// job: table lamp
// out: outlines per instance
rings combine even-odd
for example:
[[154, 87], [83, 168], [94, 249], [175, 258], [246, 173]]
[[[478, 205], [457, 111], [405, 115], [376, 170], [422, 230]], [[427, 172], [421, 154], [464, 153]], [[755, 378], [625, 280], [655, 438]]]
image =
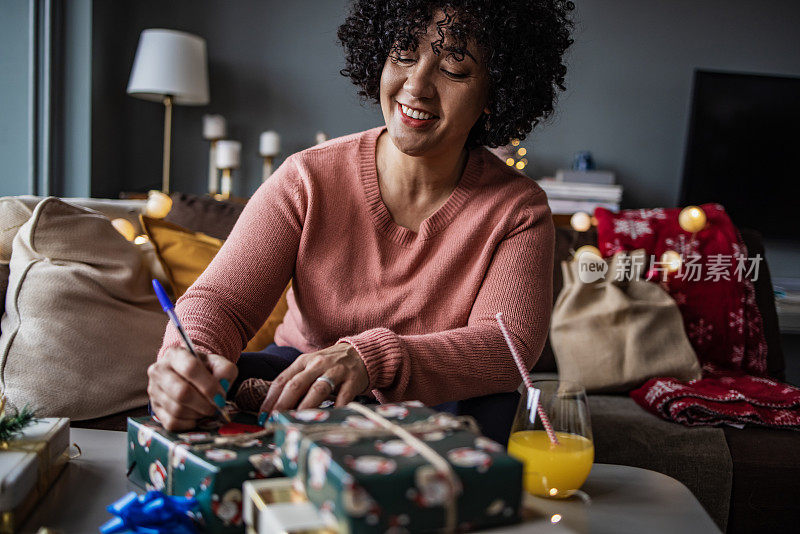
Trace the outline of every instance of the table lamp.
[[205, 39], [182, 31], [162, 29], [147, 29], [141, 33], [127, 90], [128, 94], [143, 99], [163, 103], [165, 107], [162, 191], [169, 194], [172, 108], [173, 104], [182, 105], [206, 105], [209, 101], [206, 47]]

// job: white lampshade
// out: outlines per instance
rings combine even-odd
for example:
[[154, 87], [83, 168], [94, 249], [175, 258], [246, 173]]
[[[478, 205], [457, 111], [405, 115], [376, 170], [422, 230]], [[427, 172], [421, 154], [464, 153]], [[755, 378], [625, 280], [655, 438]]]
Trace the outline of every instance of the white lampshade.
[[206, 43], [203, 38], [181, 31], [162, 29], [142, 30], [127, 90], [133, 96], [147, 100], [161, 102], [165, 95], [172, 95], [174, 104], [183, 105], [206, 105], [209, 101], [209, 93], [207, 69]]

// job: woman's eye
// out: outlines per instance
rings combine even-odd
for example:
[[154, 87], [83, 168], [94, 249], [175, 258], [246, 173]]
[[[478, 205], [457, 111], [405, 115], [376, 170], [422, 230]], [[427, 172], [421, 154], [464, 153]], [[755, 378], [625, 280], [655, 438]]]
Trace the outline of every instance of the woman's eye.
[[394, 61], [404, 64], [409, 64], [413, 62], [415, 58], [409, 57], [405, 57], [397, 55], [398, 56], [393, 56]]
[[462, 79], [467, 77], [469, 75], [465, 74], [452, 72], [445, 69], [442, 69], [442, 73], [443, 72], [450, 77], [457, 79]]

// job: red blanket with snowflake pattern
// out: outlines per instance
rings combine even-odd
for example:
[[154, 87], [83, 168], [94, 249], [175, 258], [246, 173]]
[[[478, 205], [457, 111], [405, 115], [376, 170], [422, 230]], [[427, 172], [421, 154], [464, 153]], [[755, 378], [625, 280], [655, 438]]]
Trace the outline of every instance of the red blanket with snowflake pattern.
[[[694, 234], [684, 231], [678, 223], [679, 208], [663, 209], [627, 210], [615, 213], [599, 207], [595, 212], [598, 224], [598, 247], [605, 258], [621, 250], [645, 249], [650, 258], [648, 277], [655, 283], [660, 283], [676, 302], [681, 312], [686, 332], [704, 370], [703, 379], [686, 383], [668, 377], [651, 379], [631, 393], [631, 397], [644, 408], [660, 417], [687, 425], [756, 424], [786, 428], [800, 428], [800, 389], [765, 378], [767, 347], [760, 313], [756, 304], [753, 281], [757, 279], [762, 258], [749, 256], [741, 237], [722, 206], [718, 204], [703, 204], [702, 208], [708, 218], [704, 229]], [[681, 255], [681, 268], [672, 273], [661, 255], [671, 250]]]

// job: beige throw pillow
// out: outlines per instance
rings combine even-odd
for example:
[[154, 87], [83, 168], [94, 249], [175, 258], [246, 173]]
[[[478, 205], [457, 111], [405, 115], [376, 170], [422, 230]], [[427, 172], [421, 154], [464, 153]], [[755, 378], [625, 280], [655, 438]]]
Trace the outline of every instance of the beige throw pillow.
[[17, 199], [12, 197], [2, 197], [0, 200], [0, 307], [0, 314], [4, 312], [5, 295], [8, 284], [9, 266], [12, 249], [13, 240], [19, 229], [31, 216], [31, 210], [24, 204]]
[[81, 420], [104, 416], [147, 404], [146, 368], [155, 359], [166, 325], [166, 318], [153, 294], [148, 273], [140, 252], [117, 232], [106, 217], [96, 212], [71, 205], [49, 197], [38, 204], [29, 220], [20, 229], [14, 241], [5, 314], [0, 325], [0, 382], [9, 401], [16, 407], [31, 405], [42, 417], [61, 416]]

